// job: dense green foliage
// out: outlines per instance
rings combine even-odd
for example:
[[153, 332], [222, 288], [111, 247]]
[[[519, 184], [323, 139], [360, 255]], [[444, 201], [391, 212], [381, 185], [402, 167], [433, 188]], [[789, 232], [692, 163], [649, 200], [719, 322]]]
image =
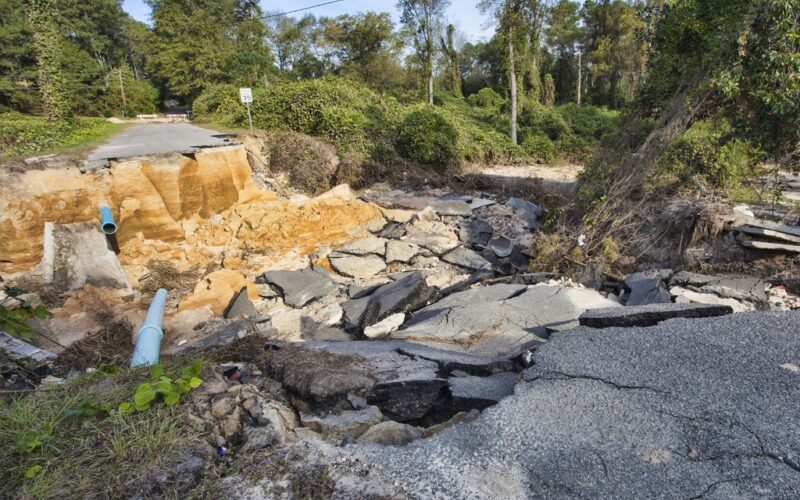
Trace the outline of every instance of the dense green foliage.
[[263, 82], [265, 77], [272, 74], [272, 56], [265, 44], [266, 28], [261, 19], [263, 13], [255, 0], [195, 0], [191, 2], [167, 0], [147, 0], [152, 9], [153, 33], [149, 41], [148, 69], [163, 80], [170, 96], [191, 100], [195, 97], [209, 84], [227, 82], [248, 86]]
[[10, 156], [27, 155], [60, 148], [80, 145], [94, 141], [113, 131], [119, 130], [119, 126], [99, 118], [75, 118], [69, 121], [57, 122], [49, 122], [43, 118], [23, 115], [16, 113], [0, 114], [0, 154]]
[[397, 145], [400, 154], [409, 159], [423, 165], [432, 165], [447, 166], [458, 162], [458, 142], [459, 136], [453, 124], [434, 109], [427, 107], [421, 107], [406, 114], [398, 128]]
[[63, 120], [71, 117], [72, 107], [65, 85], [60, 66], [63, 58], [63, 43], [58, 31], [58, 27], [56, 23], [56, 9], [53, 0], [33, 0], [30, 6], [29, 16], [38, 66], [38, 84], [42, 102], [43, 112], [49, 121]]
[[748, 142], [731, 136], [732, 128], [724, 119], [698, 121], [659, 159], [649, 181], [649, 188], [664, 193], [671, 193], [686, 186], [703, 188], [709, 186], [731, 189], [735, 188], [752, 173], [756, 162], [760, 157]]
[[[37, 114], [45, 112], [44, 107], [56, 96], [56, 101], [66, 103], [64, 108], [78, 115], [121, 115], [123, 111], [119, 77], [121, 71], [128, 106], [127, 115], [151, 112], [158, 108], [158, 89], [145, 72], [147, 42], [151, 33], [145, 25], [132, 20], [122, 9], [119, 0], [56, 0], [36, 3], [36, 9], [30, 8], [25, 0], [6, 0], [0, 3], [0, 112], [10, 110]], [[43, 17], [35, 14], [47, 4], [51, 5], [50, 15]], [[47, 68], [46, 74], [42, 74], [37, 66], [37, 57]], [[58, 92], [44, 91], [57, 83]], [[57, 55], [47, 55], [55, 50]]]

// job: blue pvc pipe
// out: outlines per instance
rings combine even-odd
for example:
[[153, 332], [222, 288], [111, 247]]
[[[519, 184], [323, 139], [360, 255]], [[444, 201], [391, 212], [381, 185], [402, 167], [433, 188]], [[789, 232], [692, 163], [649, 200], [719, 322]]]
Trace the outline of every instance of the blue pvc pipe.
[[104, 205], [99, 208], [100, 212], [101, 226], [103, 231], [107, 236], [111, 236], [115, 234], [117, 230], [117, 226], [114, 220], [113, 216], [109, 207]]
[[165, 305], [167, 298], [167, 291], [164, 289], [159, 289], [156, 293], [150, 305], [144, 322], [137, 334], [135, 347], [131, 361], [131, 367], [144, 366], [151, 366], [159, 363], [161, 343], [163, 336], [162, 322]]

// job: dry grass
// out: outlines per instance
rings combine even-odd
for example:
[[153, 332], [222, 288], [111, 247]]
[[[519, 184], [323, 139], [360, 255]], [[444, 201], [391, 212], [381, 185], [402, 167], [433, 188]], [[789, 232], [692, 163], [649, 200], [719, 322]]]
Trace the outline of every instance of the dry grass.
[[194, 268], [181, 272], [172, 261], [150, 260], [147, 265], [148, 273], [139, 282], [141, 291], [146, 294], [154, 294], [159, 288], [163, 288], [169, 291], [176, 292], [190, 292], [194, 289], [200, 278], [201, 273], [199, 269]]

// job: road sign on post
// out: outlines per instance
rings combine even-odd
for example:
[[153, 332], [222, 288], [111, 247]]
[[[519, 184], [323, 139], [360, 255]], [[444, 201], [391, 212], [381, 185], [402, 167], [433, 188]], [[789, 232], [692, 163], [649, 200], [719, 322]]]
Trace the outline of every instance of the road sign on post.
[[253, 101], [252, 91], [251, 88], [240, 88], [240, 101], [246, 105], [250, 130], [253, 129], [251, 113], [250, 109], [250, 105]]

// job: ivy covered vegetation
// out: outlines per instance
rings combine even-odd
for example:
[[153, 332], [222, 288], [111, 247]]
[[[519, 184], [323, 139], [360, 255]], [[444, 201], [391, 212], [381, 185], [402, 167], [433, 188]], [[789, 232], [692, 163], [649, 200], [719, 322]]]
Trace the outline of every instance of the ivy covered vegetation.
[[[467, 99], [443, 92], [435, 94], [435, 106], [405, 101], [373, 90], [365, 85], [341, 77], [327, 77], [322, 79], [277, 83], [266, 89], [256, 88], [251, 109], [254, 127], [270, 130], [289, 130], [310, 135], [334, 145], [340, 155], [355, 153], [380, 162], [389, 162], [398, 157], [414, 163], [444, 169], [472, 162], [487, 163], [522, 161], [552, 161], [557, 158], [582, 159], [589, 155], [601, 138], [615, 127], [619, 113], [600, 107], [568, 105], [552, 107], [531, 103], [524, 108], [520, 121], [521, 145], [515, 145], [508, 135], [507, 100], [489, 87]], [[230, 127], [247, 127], [246, 109], [239, 101], [237, 88], [232, 85], [215, 85], [203, 92], [194, 102], [195, 120]]]
[[121, 126], [109, 122], [101, 118], [85, 117], [79, 117], [66, 121], [51, 122], [42, 117], [33, 116], [16, 113], [2, 113], [0, 117], [0, 155], [9, 156], [21, 156], [78, 146], [97, 141], [104, 137], [121, 130]]

